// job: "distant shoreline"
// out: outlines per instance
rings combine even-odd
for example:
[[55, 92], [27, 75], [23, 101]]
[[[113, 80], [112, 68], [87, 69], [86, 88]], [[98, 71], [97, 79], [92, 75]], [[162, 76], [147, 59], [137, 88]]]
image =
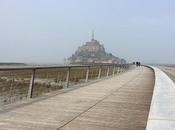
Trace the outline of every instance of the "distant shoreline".
[[13, 65], [18, 66], [24, 66], [28, 64], [22, 63], [14, 63], [6, 62], [2, 62], [4, 63], [0, 63], [0, 66], [8, 66], [6, 65], [11, 66], [15, 66]]

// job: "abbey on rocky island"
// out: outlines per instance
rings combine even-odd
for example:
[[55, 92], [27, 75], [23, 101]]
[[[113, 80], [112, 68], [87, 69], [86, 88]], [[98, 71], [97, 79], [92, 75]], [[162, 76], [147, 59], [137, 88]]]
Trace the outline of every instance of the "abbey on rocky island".
[[79, 47], [78, 48], [76, 52], [70, 57], [67, 59], [65, 59], [65, 64], [81, 64], [98, 63], [110, 63], [121, 64], [125, 64], [126, 62], [126, 60], [122, 59], [119, 58], [110, 53], [107, 53], [105, 50], [104, 46], [99, 43], [99, 41], [95, 40], [94, 37], [94, 33], [92, 33], [92, 37], [91, 41], [87, 42], [83, 45]]

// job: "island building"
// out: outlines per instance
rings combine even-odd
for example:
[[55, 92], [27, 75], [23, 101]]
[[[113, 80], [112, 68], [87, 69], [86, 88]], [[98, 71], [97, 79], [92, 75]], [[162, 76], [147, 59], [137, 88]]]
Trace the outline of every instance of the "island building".
[[105, 64], [110, 63], [121, 64], [125, 64], [126, 62], [126, 60], [121, 58], [117, 57], [110, 53], [107, 53], [105, 50], [104, 45], [101, 45], [100, 42], [94, 39], [94, 32], [92, 32], [92, 36], [91, 41], [86, 42], [85, 44], [79, 47], [78, 48], [72, 56], [64, 60], [64, 63], [67, 64], [90, 64], [103, 63]]

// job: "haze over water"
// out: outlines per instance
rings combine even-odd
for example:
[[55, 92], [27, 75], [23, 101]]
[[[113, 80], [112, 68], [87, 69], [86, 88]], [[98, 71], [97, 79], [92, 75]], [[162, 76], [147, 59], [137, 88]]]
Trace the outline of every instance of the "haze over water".
[[130, 62], [136, 60], [147, 63], [154, 63], [175, 64], [174, 55], [175, 57], [175, 10], [174, 6], [175, 2], [174, 0], [117, 0], [32, 0], [28, 1], [20, 0], [0, 0], [0, 62], [16, 62], [39, 63], [63, 63], [64, 58], [71, 56], [78, 47], [91, 39], [91, 31], [95, 29], [95, 39], [99, 40], [103, 44], [107, 52], [110, 52], [119, 57], [123, 57]]

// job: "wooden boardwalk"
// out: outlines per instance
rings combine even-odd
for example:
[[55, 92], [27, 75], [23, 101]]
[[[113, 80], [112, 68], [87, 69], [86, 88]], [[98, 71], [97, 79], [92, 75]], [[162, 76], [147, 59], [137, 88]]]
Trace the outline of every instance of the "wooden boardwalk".
[[154, 74], [152, 70], [144, 67], [138, 67], [138, 68], [131, 70], [113, 78], [96, 83], [64, 93], [42, 100], [31, 103], [7, 111], [5, 110], [0, 113], [0, 130], [145, 130], [148, 116], [154, 83]]

